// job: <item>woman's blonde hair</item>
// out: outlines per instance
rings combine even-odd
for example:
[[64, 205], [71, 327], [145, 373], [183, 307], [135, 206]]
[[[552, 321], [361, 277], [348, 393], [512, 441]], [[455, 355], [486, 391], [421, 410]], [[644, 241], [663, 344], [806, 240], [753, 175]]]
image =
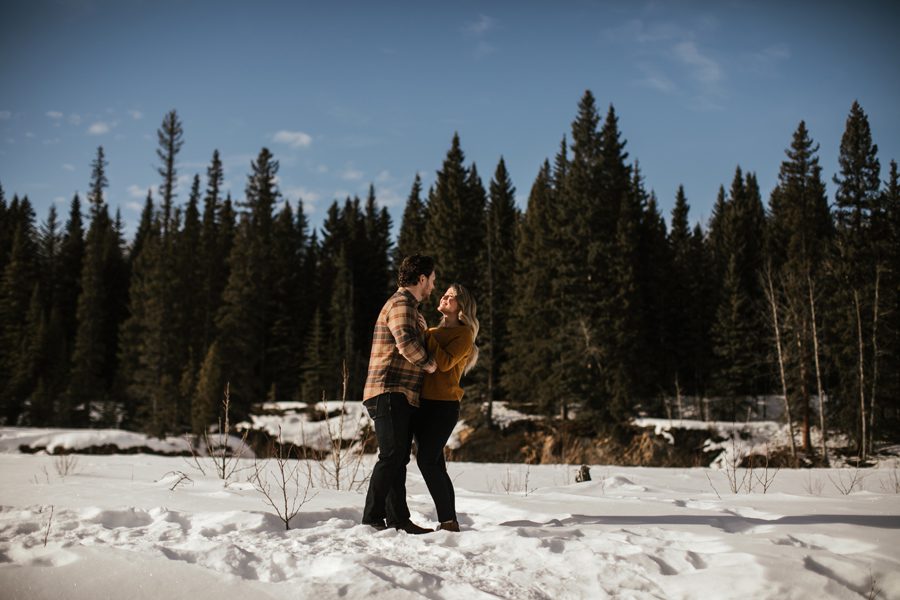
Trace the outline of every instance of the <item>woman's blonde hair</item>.
[[[475, 343], [480, 327], [477, 317], [477, 306], [473, 296], [465, 287], [457, 283], [452, 283], [447, 287], [456, 290], [456, 298], [459, 309], [458, 318], [463, 325], [469, 328], [472, 335], [473, 343], [473, 347], [463, 371], [463, 374], [467, 374], [476, 364], [479, 356], [479, 349]], [[440, 325], [443, 325], [446, 317], [442, 317]]]

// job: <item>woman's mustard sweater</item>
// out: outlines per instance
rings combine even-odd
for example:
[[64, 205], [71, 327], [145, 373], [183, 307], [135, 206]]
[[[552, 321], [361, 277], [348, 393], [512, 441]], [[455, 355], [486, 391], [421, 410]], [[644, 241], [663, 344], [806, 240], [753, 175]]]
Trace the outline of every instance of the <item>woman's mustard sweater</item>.
[[421, 398], [433, 400], [459, 401], [465, 393], [459, 384], [463, 371], [473, 347], [474, 343], [470, 329], [464, 325], [455, 327], [435, 327], [427, 330], [426, 339], [429, 354], [437, 362], [437, 370], [433, 373], [426, 373], [421, 392]]

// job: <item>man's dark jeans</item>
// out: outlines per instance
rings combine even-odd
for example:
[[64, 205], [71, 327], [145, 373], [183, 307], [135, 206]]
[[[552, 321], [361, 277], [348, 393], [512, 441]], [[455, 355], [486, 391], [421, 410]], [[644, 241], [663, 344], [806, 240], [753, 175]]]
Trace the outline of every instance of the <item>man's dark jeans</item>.
[[369, 484], [362, 521], [365, 524], [379, 525], [385, 521], [389, 527], [400, 526], [409, 520], [410, 514], [406, 499], [406, 466], [409, 462], [413, 435], [412, 418], [417, 409], [409, 404], [404, 393], [390, 392], [365, 400], [364, 404], [373, 421], [379, 449], [378, 460], [373, 469]]
[[415, 418], [414, 432], [417, 448], [417, 464], [435, 504], [438, 520], [442, 522], [458, 519], [455, 508], [455, 494], [452, 482], [447, 472], [444, 454], [444, 447], [458, 421], [460, 406], [459, 401], [447, 401], [422, 399]]

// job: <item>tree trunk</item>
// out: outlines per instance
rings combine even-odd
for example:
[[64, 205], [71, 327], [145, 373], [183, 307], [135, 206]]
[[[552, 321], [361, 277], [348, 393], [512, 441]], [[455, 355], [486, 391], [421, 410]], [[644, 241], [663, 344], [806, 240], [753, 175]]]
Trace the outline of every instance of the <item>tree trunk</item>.
[[858, 290], [854, 290], [853, 293], [857, 326], [858, 348], [858, 377], [859, 381], [860, 415], [861, 433], [859, 459], [864, 461], [867, 456], [867, 429], [866, 416], [865, 393], [864, 358], [864, 348], [862, 326], [860, 303]]
[[771, 271], [768, 266], [765, 271], [766, 281], [766, 295], [769, 301], [772, 312], [772, 319], [775, 335], [776, 347], [780, 378], [784, 397], [786, 414], [789, 430], [791, 453], [792, 457], [796, 460], [796, 449], [794, 437], [793, 422], [789, 400], [787, 392], [780, 328], [778, 316], [777, 303], [771, 275]]
[[818, 340], [815, 305], [812, 278], [807, 270], [807, 281], [809, 296], [814, 357], [814, 361], [816, 374], [817, 392], [819, 404], [819, 414], [821, 434], [822, 453], [825, 466], [828, 466], [830, 461], [828, 456], [826, 442], [827, 435], [825, 423], [824, 394], [822, 384], [821, 371], [819, 357]]
[[802, 410], [802, 444], [804, 452], [808, 453], [811, 449], [810, 434], [810, 402], [808, 390], [806, 383], [807, 379], [806, 366], [805, 346], [802, 339], [805, 328], [799, 326], [795, 333], [796, 344], [798, 352], [800, 376], [800, 394]]
[[882, 271], [882, 265], [876, 265], [876, 272], [874, 296], [873, 319], [872, 344], [873, 348], [872, 367], [872, 378], [869, 413], [869, 437], [868, 448], [871, 453], [874, 449], [875, 414], [876, 402], [876, 387], [878, 371], [878, 345], [877, 340], [879, 309], [879, 301], [880, 279]]

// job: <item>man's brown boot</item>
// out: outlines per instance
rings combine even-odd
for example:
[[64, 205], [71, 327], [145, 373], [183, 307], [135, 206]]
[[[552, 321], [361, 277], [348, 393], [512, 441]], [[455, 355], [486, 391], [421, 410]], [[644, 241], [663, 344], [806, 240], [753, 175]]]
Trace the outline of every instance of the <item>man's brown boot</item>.
[[440, 523], [436, 529], [436, 531], [441, 531], [441, 530], [453, 532], [460, 532], [459, 522], [453, 518], [452, 520], [444, 521]]
[[396, 525], [395, 528], [399, 531], [404, 531], [409, 534], [416, 535], [429, 533], [433, 532], [429, 529], [424, 528], [417, 525], [410, 520], [407, 520], [406, 522], [400, 525]]

